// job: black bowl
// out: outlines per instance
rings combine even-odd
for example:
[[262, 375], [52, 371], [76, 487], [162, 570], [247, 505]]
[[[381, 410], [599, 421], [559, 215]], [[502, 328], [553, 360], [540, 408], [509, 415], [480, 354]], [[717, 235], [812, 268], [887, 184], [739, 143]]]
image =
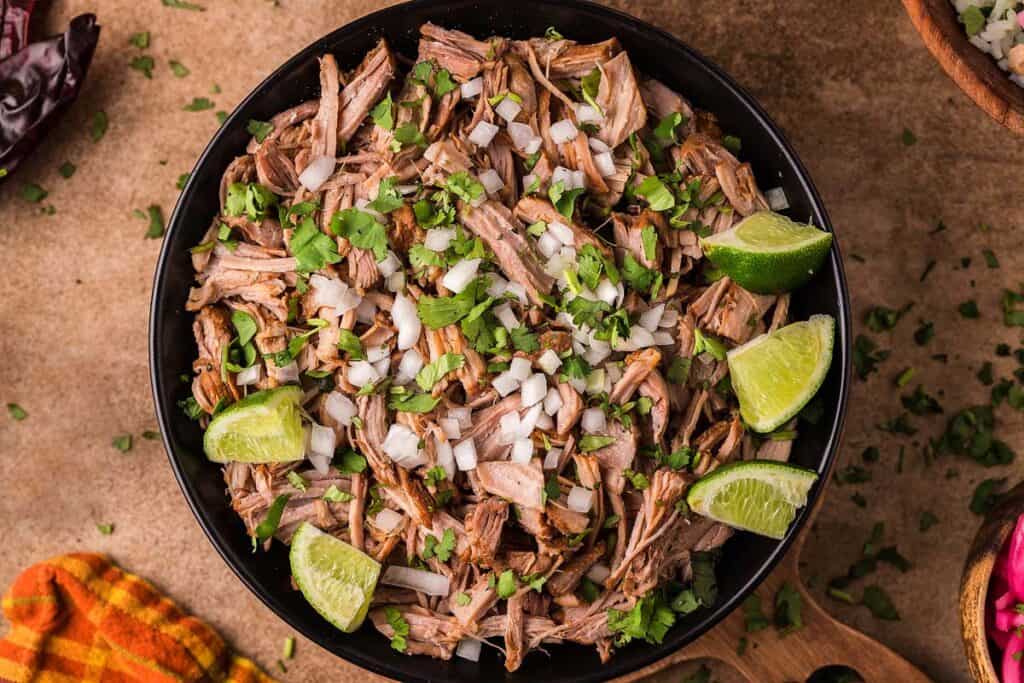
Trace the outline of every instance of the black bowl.
[[741, 532], [726, 544], [718, 572], [720, 599], [716, 606], [687, 615], [671, 630], [662, 645], [630, 644], [602, 666], [593, 648], [571, 645], [549, 647], [550, 656], [534, 652], [516, 674], [506, 674], [498, 653], [487, 649], [478, 664], [456, 658], [450, 662], [397, 654], [370, 625], [353, 634], [342, 634], [322, 619], [290, 585], [286, 547], [276, 543], [269, 553], [253, 554], [242, 524], [230, 508], [219, 466], [208, 463], [203, 454], [200, 429], [175, 406], [190, 390], [178, 377], [189, 372], [195, 352], [191, 331], [192, 315], [183, 310], [193, 273], [187, 249], [199, 242], [218, 206], [219, 178], [230, 161], [245, 148], [250, 136], [244, 131], [249, 118], [266, 120], [277, 112], [318, 95], [318, 55], [331, 51], [345, 69], [354, 66], [382, 35], [399, 52], [415, 56], [418, 27], [427, 20], [478, 35], [537, 36], [553, 25], [575, 40], [589, 43], [617, 36], [639, 70], [661, 80], [691, 99], [696, 107], [716, 113], [724, 131], [742, 138], [742, 158], [751, 162], [762, 187], [783, 186], [791, 204], [790, 215], [830, 230], [829, 218], [803, 166], [783, 136], [761, 108], [716, 66], [665, 32], [622, 13], [580, 0], [455, 0], [443, 3], [420, 0], [375, 12], [332, 33], [301, 51], [263, 82], [231, 115], [201, 156], [171, 218], [156, 271], [151, 311], [150, 342], [151, 378], [157, 413], [170, 461], [186, 499], [213, 545], [244, 583], [292, 627], [340, 657], [371, 670], [401, 680], [500, 680], [595, 681], [609, 679], [641, 668], [693, 641], [738, 606], [780, 559], [806, 519], [807, 511], [822, 490], [837, 448], [845, 410], [849, 377], [850, 336], [849, 305], [838, 249], [834, 247], [826, 266], [809, 285], [793, 295], [792, 314], [801, 320], [814, 313], [832, 314], [838, 323], [833, 365], [819, 394], [826, 410], [816, 425], [804, 424], [793, 451], [793, 461], [821, 474], [805, 508], [781, 543]]

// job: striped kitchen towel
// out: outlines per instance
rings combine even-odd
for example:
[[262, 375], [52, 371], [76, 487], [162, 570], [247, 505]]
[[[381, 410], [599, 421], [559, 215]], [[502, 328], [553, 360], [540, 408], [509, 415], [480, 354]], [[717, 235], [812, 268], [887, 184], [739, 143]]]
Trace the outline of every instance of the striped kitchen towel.
[[273, 683], [272, 679], [249, 660], [233, 655], [222, 638], [207, 624], [183, 612], [145, 580], [123, 571], [103, 555], [79, 553], [60, 556], [38, 564], [22, 572], [2, 601], [3, 612], [10, 623], [10, 631], [0, 643], [0, 681], [29, 682], [51, 682], [94, 681], [98, 683], [196, 681], [244, 683]]

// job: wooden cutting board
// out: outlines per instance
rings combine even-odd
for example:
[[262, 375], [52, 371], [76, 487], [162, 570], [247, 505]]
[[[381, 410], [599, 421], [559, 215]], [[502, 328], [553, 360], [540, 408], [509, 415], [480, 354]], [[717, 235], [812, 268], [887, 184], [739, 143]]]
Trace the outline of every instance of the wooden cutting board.
[[[799, 591], [802, 601], [803, 629], [782, 636], [775, 628], [766, 628], [754, 633], [746, 633], [742, 609], [736, 609], [705, 635], [676, 653], [630, 675], [616, 679], [617, 683], [631, 683], [676, 665], [697, 660], [712, 659], [725, 663], [752, 683], [804, 682], [817, 671], [825, 667], [837, 665], [849, 667], [857, 671], [866, 683], [930, 683], [931, 679], [907, 660], [879, 642], [836, 620], [821, 607], [806, 588], [800, 576], [798, 565], [804, 542], [825, 496], [824, 492], [792, 547], [776, 568], [756, 591], [766, 609], [782, 585], [788, 583]], [[747, 639], [747, 646], [743, 654], [737, 652], [741, 637]]]

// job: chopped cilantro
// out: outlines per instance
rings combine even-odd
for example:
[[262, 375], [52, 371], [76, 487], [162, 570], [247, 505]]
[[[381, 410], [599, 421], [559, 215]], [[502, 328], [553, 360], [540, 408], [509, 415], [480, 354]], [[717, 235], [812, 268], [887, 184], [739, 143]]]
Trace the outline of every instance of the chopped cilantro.
[[264, 541], [272, 537], [277, 530], [283, 512], [290, 498], [290, 494], [282, 494], [277, 496], [269, 507], [266, 515], [254, 531], [254, 540]]
[[656, 176], [648, 176], [640, 185], [635, 188], [635, 193], [645, 199], [652, 210], [657, 211], [667, 211], [675, 206], [675, 198], [662, 181]]
[[962, 317], [968, 319], [976, 319], [980, 317], [980, 313], [977, 304], [974, 300], [968, 300], [961, 303], [957, 309]]
[[28, 417], [28, 413], [17, 403], [7, 403], [7, 410], [10, 418], [16, 421], [20, 421], [24, 420]]
[[191, 112], [196, 112], [205, 111], [214, 108], [215, 103], [205, 97], [194, 97], [192, 101], [184, 106], [183, 110]]
[[508, 599], [514, 595], [518, 587], [518, 581], [513, 570], [506, 570], [502, 572], [497, 581], [497, 593], [500, 599]]
[[463, 367], [465, 360], [463, 354], [449, 353], [445, 353], [436, 360], [424, 366], [417, 374], [415, 379], [417, 383], [423, 391], [429, 391], [449, 373]]
[[119, 435], [113, 438], [112, 443], [113, 447], [123, 453], [126, 453], [130, 451], [132, 447], [132, 434], [122, 434], [124, 435]]
[[375, 125], [386, 130], [392, 130], [394, 127], [393, 102], [390, 91], [385, 97], [378, 102], [371, 111], [370, 115]]
[[385, 608], [385, 615], [388, 623], [394, 632], [390, 643], [392, 648], [400, 652], [405, 652], [407, 645], [407, 638], [410, 631], [410, 627], [408, 623], [397, 609], [389, 606]]
[[999, 501], [1002, 495], [1000, 491], [1006, 482], [1006, 478], [996, 478], [984, 480], [978, 484], [973, 493], [969, 508], [973, 513], [984, 516], [992, 510]]
[[249, 119], [246, 126], [247, 132], [255, 138], [257, 142], [261, 143], [273, 132], [275, 128], [273, 124], [269, 122], [256, 120], [257, 119]]
[[96, 111], [91, 120], [89, 129], [90, 137], [94, 143], [102, 139], [108, 130], [109, 124], [109, 120], [107, 114], [103, 111]]

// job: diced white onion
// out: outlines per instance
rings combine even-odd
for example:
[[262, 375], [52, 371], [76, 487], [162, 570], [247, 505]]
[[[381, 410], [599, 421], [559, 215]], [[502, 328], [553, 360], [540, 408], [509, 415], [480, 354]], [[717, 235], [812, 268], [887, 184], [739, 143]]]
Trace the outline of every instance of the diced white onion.
[[406, 461], [417, 458], [420, 438], [414, 431], [404, 425], [392, 423], [381, 447], [385, 454], [389, 456], [392, 460], [401, 465]]
[[441, 284], [445, 287], [453, 292], [458, 293], [462, 292], [475, 278], [482, 259], [464, 259], [452, 266], [442, 279]]
[[590, 137], [588, 140], [588, 144], [590, 148], [594, 153], [599, 154], [612, 151], [612, 148], [598, 138]]
[[329, 278], [319, 274], [313, 274], [310, 278], [310, 285], [313, 291], [313, 302], [316, 307], [329, 307], [334, 309], [335, 314], [342, 315], [352, 308], [358, 307], [362, 300], [355, 291], [350, 289], [348, 285], [340, 280]]
[[373, 524], [379, 529], [385, 532], [393, 531], [403, 521], [403, 516], [399, 513], [388, 508], [383, 508], [373, 519]]
[[572, 187], [567, 189], [572, 189], [585, 188], [585, 183], [586, 177], [584, 171], [580, 170], [573, 170], [572, 173]]
[[550, 135], [554, 144], [564, 144], [574, 139], [577, 135], [577, 131], [576, 127], [570, 119], [563, 119], [551, 125], [550, 130]]
[[393, 252], [389, 250], [385, 259], [377, 263], [378, 270], [383, 277], [387, 278], [402, 267], [401, 261], [398, 258]]
[[401, 294], [396, 294], [391, 311], [392, 318], [398, 330], [398, 337], [397, 346], [398, 350], [404, 350], [412, 348], [417, 342], [422, 330], [422, 324], [419, 318], [415, 304], [407, 297]]
[[455, 652], [456, 656], [474, 662], [478, 662], [481, 654], [482, 644], [480, 640], [469, 638], [464, 638], [460, 640]]
[[314, 158], [305, 168], [299, 176], [299, 182], [308, 190], [315, 193], [333, 173], [336, 163], [336, 159], [332, 156], [325, 155]]
[[569, 385], [572, 386], [577, 393], [584, 393], [586, 386], [586, 382], [582, 379], [574, 378], [569, 380]]
[[507, 126], [507, 130], [515, 148], [524, 151], [526, 147], [535, 136], [532, 128], [526, 124], [510, 121]]
[[609, 177], [614, 175], [617, 171], [613, 158], [610, 152], [602, 152], [593, 156], [593, 160], [596, 168], [602, 177]]
[[593, 503], [593, 490], [578, 486], [573, 486], [568, 495], [567, 500], [567, 505], [571, 510], [582, 513], [589, 513]]
[[448, 248], [456, 233], [454, 229], [431, 229], [426, 232], [424, 243], [425, 248], [435, 252], [443, 252]]
[[562, 183], [564, 189], [568, 190], [572, 189], [571, 185], [573, 181], [572, 171], [565, 167], [559, 165], [553, 169], [550, 181], [552, 187], [558, 183]]
[[450, 417], [445, 418], [439, 418], [438, 423], [445, 435], [448, 439], [457, 440], [461, 437], [461, 427], [458, 420]]
[[537, 364], [547, 375], [553, 375], [562, 364], [562, 362], [558, 355], [554, 350], [549, 348], [537, 358]]
[[584, 432], [594, 434], [607, 432], [607, 423], [604, 411], [599, 408], [590, 408], [582, 412], [581, 425]]
[[353, 401], [344, 394], [338, 391], [331, 391], [325, 400], [324, 408], [327, 414], [333, 419], [343, 426], [347, 427], [351, 425], [352, 419], [357, 413], [357, 408]]
[[403, 185], [398, 185], [394, 188], [403, 196], [409, 195], [415, 193], [419, 189], [419, 185], [413, 184], [407, 184]]
[[607, 278], [601, 280], [598, 285], [597, 289], [595, 293], [598, 299], [610, 305], [613, 305], [617, 296], [617, 289]]
[[559, 448], [553, 448], [548, 450], [544, 459], [542, 467], [546, 470], [550, 470], [556, 468], [563, 452], [563, 449]]
[[366, 361], [354, 361], [349, 364], [348, 377], [348, 381], [355, 386], [360, 387], [376, 383], [381, 377], [372, 364]]
[[551, 416], [544, 412], [542, 412], [538, 417], [536, 424], [536, 428], [541, 430], [548, 431], [554, 429], [555, 425], [554, 421]]
[[562, 259], [567, 262], [571, 263], [575, 263], [577, 257], [577, 253], [576, 249], [570, 246], [564, 246], [559, 253]]
[[376, 305], [370, 299], [363, 299], [357, 307], [356, 312], [356, 318], [358, 322], [365, 324], [372, 324], [375, 320], [377, 309]]
[[675, 340], [671, 333], [663, 331], [658, 331], [653, 333], [654, 344], [658, 346], [670, 346], [674, 344]]
[[382, 584], [408, 588], [434, 596], [446, 596], [449, 592], [449, 580], [446, 576], [432, 572], [406, 567], [392, 565], [387, 567], [380, 580]]
[[449, 479], [454, 479], [456, 471], [453, 449], [450, 441], [442, 441], [435, 438], [435, 449], [438, 465], [444, 469]]
[[637, 349], [649, 347], [655, 345], [655, 340], [653, 334], [646, 329], [638, 325], [633, 325], [630, 329], [630, 335], [629, 340]]
[[390, 352], [387, 345], [368, 347], [365, 350], [366, 361], [373, 363], [389, 358]]
[[678, 323], [679, 314], [676, 309], [667, 309], [663, 314], [658, 327], [667, 328], [672, 328]]
[[459, 470], [464, 471], [475, 469], [477, 465], [477, 454], [473, 438], [468, 438], [456, 444], [453, 448], [453, 454]]
[[390, 366], [390, 357], [387, 357], [373, 363], [373, 366], [376, 371], [382, 378], [387, 376], [389, 374]]
[[294, 360], [292, 362], [282, 367], [277, 368], [276, 375], [279, 382], [284, 383], [295, 382], [299, 380], [299, 372], [297, 364]]
[[621, 281], [616, 285], [618, 293], [618, 296], [616, 302], [616, 306], [621, 306], [624, 300], [625, 296], [625, 290], [623, 281], [619, 280]]
[[261, 376], [261, 370], [262, 366], [258, 364], [253, 364], [253, 365], [240, 371], [236, 376], [235, 380], [237, 385], [242, 386], [248, 386], [257, 384], [260, 380]]
[[561, 222], [553, 221], [547, 224], [547, 232], [549, 232], [558, 240], [561, 245], [570, 246], [574, 244], [575, 240], [575, 235], [571, 228]]
[[604, 120], [603, 115], [595, 108], [588, 104], [579, 103], [574, 106], [576, 112], [577, 120], [581, 123], [599, 123]]
[[520, 381], [515, 379], [507, 371], [501, 373], [492, 380], [492, 385], [502, 398], [510, 394], [518, 388]]
[[469, 135], [467, 140], [480, 147], [488, 147], [499, 130], [498, 126], [481, 120]]
[[501, 416], [499, 423], [498, 443], [505, 445], [512, 444], [519, 435], [520, 417], [518, 411], [511, 411]]
[[394, 381], [401, 386], [414, 380], [417, 374], [424, 365], [424, 361], [422, 357], [416, 349], [411, 348], [404, 353], [398, 367], [398, 372]]
[[521, 404], [523, 408], [531, 407], [539, 403], [544, 399], [547, 389], [547, 379], [543, 373], [537, 373], [524, 380], [521, 386]]
[[330, 471], [330, 464], [333, 456], [324, 454], [309, 452], [307, 456], [308, 461], [312, 464], [315, 470], [322, 475], [328, 475]]
[[486, 276], [490, 279], [490, 284], [486, 291], [487, 295], [494, 298], [499, 298], [504, 294], [509, 283], [505, 278], [495, 273], [490, 273]]
[[520, 326], [515, 314], [508, 303], [504, 303], [493, 308], [492, 311], [501, 324], [510, 331]]
[[333, 429], [314, 423], [311, 425], [310, 440], [310, 451], [315, 454], [326, 456], [333, 456], [336, 445], [336, 435]]
[[516, 357], [511, 360], [510, 365], [509, 372], [516, 380], [521, 382], [524, 381], [532, 374], [531, 363], [528, 358], [520, 357]]
[[471, 99], [480, 95], [483, 89], [483, 81], [482, 77], [476, 77], [465, 83], [461, 84], [460, 89], [462, 99]]
[[555, 416], [564, 403], [557, 389], [553, 387], [548, 390], [543, 403], [545, 413], [550, 416]]
[[601, 585], [610, 574], [610, 568], [606, 565], [602, 563], [595, 564], [587, 571], [586, 576], [592, 581]]
[[640, 315], [638, 322], [639, 326], [652, 333], [658, 328], [663, 314], [665, 310], [665, 304], [663, 303], [652, 307]]
[[[523, 189], [524, 193], [530, 190], [537, 178], [536, 174], [531, 173], [524, 176], [522, 180], [523, 182]], [[540, 189], [538, 183], [538, 187], [533, 189], [536, 191]]]
[[515, 297], [520, 303], [525, 304], [527, 303], [527, 298], [525, 286], [518, 282], [508, 282], [506, 289], [506, 293]]
[[457, 421], [459, 425], [462, 429], [470, 429], [472, 426], [471, 409], [464, 406], [457, 406], [449, 409], [447, 415], [451, 418]]
[[765, 197], [768, 202], [771, 209], [775, 211], [781, 211], [789, 208], [790, 206], [787, 195], [781, 186], [765, 190]]
[[537, 240], [537, 247], [541, 254], [546, 258], [550, 258], [556, 254], [562, 246], [558, 239], [549, 231], [545, 231]]
[[540, 416], [543, 414], [543, 407], [542, 403], [537, 403], [532, 407], [521, 417], [518, 432], [519, 438], [526, 438], [531, 436], [536, 426]]
[[405, 287], [405, 275], [404, 271], [400, 270], [387, 277], [385, 282], [387, 291], [397, 294], [403, 291]]
[[522, 106], [507, 96], [495, 107], [494, 111], [500, 116], [508, 122], [513, 122], [522, 110]]
[[504, 183], [500, 175], [493, 169], [488, 169], [479, 174], [478, 179], [483, 186], [487, 194], [493, 195], [500, 191], [504, 187]]
[[544, 140], [539, 136], [534, 136], [536, 137], [531, 138], [523, 150], [527, 154], [531, 155], [537, 152], [540, 148]]
[[513, 463], [528, 464], [533, 457], [534, 447], [532, 440], [528, 438], [522, 438], [514, 441], [510, 458]]
[[617, 363], [607, 363], [604, 367], [606, 375], [606, 380], [613, 384], [617, 383], [619, 379], [621, 379], [623, 373], [620, 367]]

